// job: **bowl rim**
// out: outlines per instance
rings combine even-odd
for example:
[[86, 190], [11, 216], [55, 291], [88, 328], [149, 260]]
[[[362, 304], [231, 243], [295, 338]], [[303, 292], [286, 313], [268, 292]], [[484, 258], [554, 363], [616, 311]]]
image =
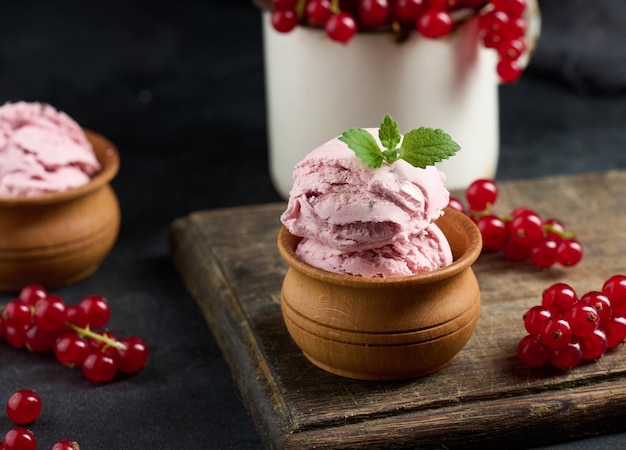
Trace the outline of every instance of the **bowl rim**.
[[472, 220], [463, 213], [446, 206], [444, 213], [439, 220], [449, 220], [460, 228], [468, 238], [468, 246], [464, 253], [447, 266], [435, 270], [414, 275], [382, 278], [378, 277], [365, 277], [331, 272], [311, 265], [301, 260], [295, 253], [295, 244], [303, 238], [292, 235], [283, 224], [280, 230], [277, 241], [279, 253], [286, 263], [295, 270], [320, 281], [338, 285], [366, 288], [400, 286], [405, 286], [409, 284], [427, 284], [443, 280], [459, 274], [469, 268], [478, 258], [482, 250], [482, 239], [479, 229]]
[[31, 197], [0, 197], [0, 207], [23, 206], [30, 206], [57, 203], [87, 195], [101, 188], [112, 180], [118, 172], [120, 164], [119, 153], [116, 147], [109, 139], [98, 133], [89, 129], [83, 128], [86, 137], [93, 147], [97, 159], [101, 166], [101, 170], [94, 175], [89, 182], [84, 185], [58, 192], [46, 193]]

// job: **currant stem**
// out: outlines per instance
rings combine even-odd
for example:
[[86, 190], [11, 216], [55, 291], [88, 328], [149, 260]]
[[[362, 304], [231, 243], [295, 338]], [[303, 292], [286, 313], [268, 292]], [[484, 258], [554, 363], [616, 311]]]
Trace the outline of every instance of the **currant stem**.
[[87, 337], [92, 339], [100, 343], [105, 343], [105, 348], [109, 347], [113, 347], [119, 350], [125, 350], [128, 348], [124, 344], [108, 336], [97, 333], [90, 330], [88, 325], [84, 328], [78, 326], [69, 322], [65, 322], [65, 325], [73, 330], [81, 337]]
[[304, 16], [304, 12], [305, 8], [306, 0], [298, 0], [295, 10], [299, 18], [301, 18]]
[[340, 12], [339, 0], [331, 0], [331, 11], [336, 14]]

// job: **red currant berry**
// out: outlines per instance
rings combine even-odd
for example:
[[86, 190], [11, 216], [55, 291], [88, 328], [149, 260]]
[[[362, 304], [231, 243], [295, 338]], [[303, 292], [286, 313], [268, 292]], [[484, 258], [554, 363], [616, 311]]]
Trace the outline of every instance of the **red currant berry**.
[[479, 15], [479, 26], [481, 33], [486, 34], [492, 34], [499, 35], [507, 26], [509, 22], [509, 16], [504, 11], [493, 9]]
[[574, 266], [579, 263], [582, 258], [583, 252], [582, 246], [579, 242], [574, 239], [563, 239], [559, 244], [557, 251], [557, 262], [562, 265], [568, 267]]
[[465, 209], [461, 201], [457, 198], [451, 195], [449, 199], [449, 202], [447, 206], [460, 212], [464, 213]]
[[312, 0], [306, 3], [305, 12], [307, 17], [312, 24], [324, 26], [332, 14], [331, 1], [329, 0]]
[[543, 239], [537, 244], [531, 248], [530, 253], [530, 259], [532, 263], [539, 267], [549, 267], [553, 265], [556, 261], [556, 257], [558, 245], [554, 240], [550, 239]]
[[525, 35], [527, 27], [527, 23], [525, 19], [521, 17], [517, 17], [509, 21], [506, 27], [500, 31], [500, 35], [503, 40], [522, 39], [524, 42], [526, 46]]
[[18, 300], [10, 300], [5, 306], [2, 312], [2, 314], [5, 319], [8, 326], [19, 327], [23, 328], [31, 324], [32, 317], [32, 313], [29, 305]]
[[284, 33], [291, 31], [297, 26], [299, 22], [299, 18], [297, 14], [293, 9], [288, 9], [278, 8], [271, 11], [271, 23], [274, 29], [279, 32]]
[[567, 370], [574, 368], [579, 364], [582, 358], [582, 354], [579, 343], [575, 342], [571, 342], [560, 348], [551, 350], [549, 356], [550, 363], [556, 368]]
[[60, 297], [53, 295], [48, 295], [46, 298], [38, 300], [34, 308], [33, 318], [36, 325], [43, 330], [52, 331], [57, 330], [63, 327], [65, 323], [67, 315], [67, 305]]
[[547, 288], [542, 295], [542, 306], [551, 311], [552, 315], [564, 315], [569, 310], [578, 302], [578, 298], [573, 288], [565, 283], [555, 283]]
[[545, 321], [541, 334], [541, 336], [545, 345], [552, 349], [562, 348], [571, 342], [572, 334], [571, 326], [566, 320], [552, 317]]
[[602, 357], [608, 348], [608, 341], [605, 332], [599, 329], [597, 329], [585, 336], [579, 337], [578, 336], [577, 341], [580, 345], [582, 359], [590, 361], [596, 360]]
[[507, 83], [513, 83], [517, 81], [521, 76], [523, 71], [522, 67], [517, 59], [505, 58], [501, 58], [498, 63], [496, 67], [496, 71], [498, 75], [502, 82]]
[[558, 243], [563, 239], [563, 235], [566, 233], [566, 229], [563, 223], [555, 219], [545, 219], [543, 227], [545, 233], [545, 237], [549, 239], [553, 240]]
[[605, 325], [604, 329], [607, 339], [607, 345], [609, 349], [615, 348], [623, 343], [626, 338], [626, 318], [621, 316], [611, 317]]
[[299, 0], [273, 0], [273, 4], [274, 8], [293, 9], [295, 9], [297, 5], [298, 1]]
[[108, 354], [101, 351], [94, 351], [87, 356], [82, 365], [82, 372], [86, 378], [92, 381], [100, 383], [108, 382], [114, 378], [117, 372], [117, 368], [115, 360]]
[[8, 324], [5, 328], [5, 339], [8, 344], [15, 348], [22, 348], [26, 343], [26, 332], [28, 328], [24, 327], [15, 327]]
[[530, 308], [524, 316], [524, 322], [525, 328], [529, 334], [537, 335], [542, 332], [546, 322], [552, 315], [550, 311], [542, 306], [537, 305]]
[[76, 334], [67, 334], [57, 339], [53, 347], [54, 352], [57, 359], [60, 363], [69, 367], [73, 367], [82, 365], [90, 350], [88, 343]]
[[544, 345], [542, 339], [537, 335], [527, 335], [518, 343], [517, 354], [521, 361], [532, 367], [539, 367], [543, 365], [548, 358], [548, 350]]
[[511, 236], [520, 244], [529, 248], [529, 249], [538, 244], [542, 240], [543, 234], [543, 222], [539, 216], [535, 213], [527, 212], [528, 213], [516, 215], [510, 222], [510, 228]]
[[[530, 251], [530, 247], [521, 244], [516, 240], [509, 236], [509, 238], [502, 251], [507, 258], [513, 261], [523, 261], [529, 258]], [[510, 236], [510, 230], [508, 235]]]
[[428, 0], [428, 5], [432, 8], [445, 10], [449, 9], [450, 5], [450, 3], [452, 3], [456, 0]]
[[106, 298], [98, 295], [91, 295], [84, 298], [79, 304], [79, 306], [84, 312], [87, 317], [88, 323], [91, 329], [100, 328], [107, 324], [110, 318], [111, 312], [110, 306]]
[[526, 49], [526, 44], [524, 40], [520, 38], [515, 38], [517, 39], [502, 40], [499, 45], [497, 50], [502, 59], [516, 60], [522, 56]]
[[612, 312], [611, 302], [607, 296], [598, 291], [590, 291], [585, 294], [580, 298], [579, 303], [586, 304], [592, 306], [596, 311], [598, 315], [599, 319], [599, 327], [603, 328], [606, 324], [611, 316]]
[[470, 210], [480, 212], [490, 209], [496, 202], [498, 194], [498, 189], [496, 184], [494, 181], [487, 179], [478, 179], [471, 183], [467, 188], [465, 194], [468, 205]]
[[358, 7], [358, 15], [361, 25], [366, 28], [377, 28], [386, 24], [389, 20], [391, 8], [389, 0], [360, 0]]
[[77, 442], [68, 440], [61, 440], [57, 442], [52, 446], [51, 450], [80, 450], [80, 448]]
[[608, 297], [611, 303], [612, 310], [614, 315], [622, 316], [626, 316], [626, 276], [619, 274], [609, 277], [603, 284], [602, 289], [602, 293]]
[[20, 427], [15, 427], [7, 432], [4, 438], [4, 445], [3, 450], [36, 450], [37, 444], [34, 434], [28, 429]]
[[9, 398], [6, 405], [6, 411], [9, 418], [12, 421], [17, 425], [24, 425], [32, 422], [40, 415], [42, 408], [42, 403], [40, 397], [33, 391], [29, 389], [22, 389], [13, 393]]
[[589, 335], [598, 328], [599, 322], [599, 317], [597, 311], [593, 306], [579, 302], [578, 302], [566, 313], [565, 318], [570, 325], [572, 333], [573, 334], [580, 337]]
[[85, 328], [88, 324], [88, 319], [87, 315], [83, 309], [78, 305], [73, 305], [68, 307], [67, 311], [66, 322], [67, 322], [81, 328]]
[[118, 349], [119, 358], [117, 359], [118, 369], [122, 372], [131, 374], [137, 372], [143, 368], [147, 361], [149, 353], [148, 348], [144, 341], [137, 337], [127, 337], [120, 341], [125, 347], [125, 349]]
[[433, 39], [442, 37], [447, 35], [452, 31], [454, 24], [450, 14], [448, 11], [432, 8], [426, 10], [418, 17], [416, 25], [417, 31], [424, 37]]
[[353, 38], [357, 31], [357, 23], [354, 16], [346, 12], [340, 12], [331, 16], [326, 23], [325, 28], [325, 32], [330, 39], [340, 43], [346, 43]]
[[415, 23], [419, 15], [425, 8], [425, 4], [424, 0], [397, 0], [391, 3], [393, 7], [392, 12], [393, 19], [401, 23], [410, 24]]
[[494, 9], [506, 12], [509, 16], [513, 17], [517, 17], [521, 16], [524, 12], [526, 8], [526, 0], [490, 0], [494, 7]]
[[35, 305], [38, 300], [45, 298], [48, 294], [45, 288], [37, 284], [32, 284], [24, 287], [20, 292], [19, 296], [19, 300], [29, 305]]
[[31, 325], [26, 332], [25, 345], [27, 349], [33, 352], [44, 352], [50, 350], [54, 344], [58, 335], [58, 331], [45, 330], [36, 325]]
[[504, 249], [509, 237], [508, 228], [504, 221], [497, 216], [489, 214], [489, 215], [482, 216], [477, 220], [476, 224], [481, 233], [484, 248], [494, 251], [500, 251]]

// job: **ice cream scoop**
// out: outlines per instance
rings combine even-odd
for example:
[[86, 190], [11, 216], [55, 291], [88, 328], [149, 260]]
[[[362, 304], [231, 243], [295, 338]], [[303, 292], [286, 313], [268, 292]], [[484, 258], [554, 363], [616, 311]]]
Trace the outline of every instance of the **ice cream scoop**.
[[[442, 214], [449, 201], [449, 191], [444, 187], [445, 175], [434, 166], [418, 168], [401, 159], [392, 164], [384, 163], [378, 168], [372, 168], [363, 163], [345, 143], [336, 137], [314, 150], [298, 163], [293, 174], [294, 181], [286, 211], [281, 215], [281, 221], [292, 234], [303, 238], [295, 252], [304, 261], [319, 268], [333, 272], [370, 277], [387, 277], [411, 275], [444, 267], [452, 262], [450, 247], [443, 234], [434, 223]], [[366, 129], [378, 142], [377, 129]]]
[[89, 182], [92, 176], [100, 170], [100, 165], [89, 142], [80, 126], [69, 116], [49, 105], [41, 103], [18, 102], [4, 104], [0, 109], [0, 197], [31, 197], [46, 193], [57, 192], [81, 186]]

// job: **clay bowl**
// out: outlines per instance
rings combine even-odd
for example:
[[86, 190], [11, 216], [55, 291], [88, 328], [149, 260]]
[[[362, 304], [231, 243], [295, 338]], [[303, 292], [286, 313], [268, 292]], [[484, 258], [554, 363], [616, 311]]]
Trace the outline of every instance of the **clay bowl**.
[[87, 185], [57, 193], [44, 194], [30, 198], [0, 198], [0, 291], [16, 292], [27, 284], [38, 283], [49, 289], [68, 285], [84, 279], [96, 271], [116, 241], [119, 232], [121, 216], [118, 200], [109, 183], [119, 171], [119, 155], [114, 145], [104, 137], [85, 129], [86, 136], [93, 146], [96, 156], [103, 168]]
[[412, 378], [437, 372], [450, 364], [469, 340], [478, 320], [480, 305], [479, 287], [471, 266], [480, 254], [482, 246], [480, 233], [474, 223], [463, 214], [449, 208], [437, 223], [450, 242], [454, 259], [452, 265], [428, 273], [405, 277], [387, 278], [368, 278], [332, 273], [319, 269], [301, 261], [294, 252], [300, 238], [291, 235], [284, 226], [278, 235], [278, 250], [289, 266], [281, 289], [281, 310], [289, 334], [308, 359], [317, 366], [331, 373], [350, 378], [366, 380], [395, 380]]

